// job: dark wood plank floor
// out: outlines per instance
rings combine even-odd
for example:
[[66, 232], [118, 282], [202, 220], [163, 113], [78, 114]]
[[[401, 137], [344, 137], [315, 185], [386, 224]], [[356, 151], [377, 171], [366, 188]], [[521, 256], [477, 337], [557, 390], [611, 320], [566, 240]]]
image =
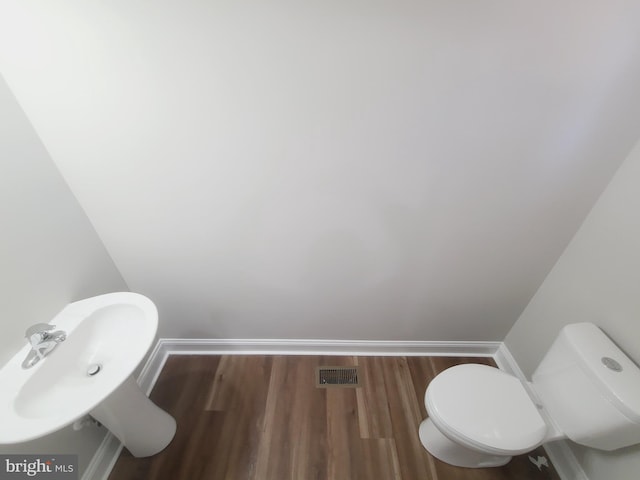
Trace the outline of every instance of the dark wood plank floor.
[[[124, 449], [108, 480], [379, 480], [560, 480], [555, 470], [543, 467], [541, 471], [524, 455], [515, 458], [505, 467], [486, 469], [467, 469], [450, 466], [432, 457], [421, 445], [417, 433], [418, 425], [426, 415], [423, 398], [427, 383], [439, 372], [458, 363], [492, 363], [490, 359], [435, 357], [354, 357], [231, 355], [227, 356], [170, 356], [151, 394], [151, 400], [177, 418], [178, 429], [174, 440], [164, 451], [150, 458], [136, 459]], [[359, 388], [316, 388], [314, 377], [316, 367], [324, 365], [360, 365], [363, 386]], [[534, 457], [545, 454], [541, 448], [529, 454]]]

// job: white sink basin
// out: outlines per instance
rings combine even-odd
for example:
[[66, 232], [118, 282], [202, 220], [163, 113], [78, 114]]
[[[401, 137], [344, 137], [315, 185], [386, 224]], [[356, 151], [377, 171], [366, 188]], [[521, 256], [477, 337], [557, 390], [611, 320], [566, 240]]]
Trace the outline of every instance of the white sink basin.
[[[167, 445], [175, 432], [175, 420], [150, 402], [138, 388], [131, 375], [153, 343], [157, 329], [158, 317], [156, 306], [147, 298], [135, 293], [121, 292], [94, 297], [67, 305], [50, 323], [67, 334], [67, 338], [43, 359], [30, 368], [22, 369], [22, 363], [31, 349], [28, 344], [0, 370], [0, 443], [18, 443], [38, 438], [72, 423], [77, 419], [89, 413], [108, 428], [137, 456], [146, 456], [156, 453]], [[146, 422], [153, 422], [160, 425], [149, 430]], [[98, 374], [89, 375], [89, 370], [99, 368]], [[131, 410], [135, 410], [135, 418], [129, 419]]]

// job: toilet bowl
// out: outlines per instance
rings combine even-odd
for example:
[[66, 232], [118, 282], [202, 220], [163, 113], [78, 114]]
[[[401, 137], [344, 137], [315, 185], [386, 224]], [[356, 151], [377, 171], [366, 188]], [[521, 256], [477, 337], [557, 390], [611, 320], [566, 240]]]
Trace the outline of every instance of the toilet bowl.
[[542, 443], [550, 430], [523, 386], [518, 379], [493, 367], [477, 364], [465, 364], [449, 368], [440, 374], [430, 383], [425, 395], [425, 403], [429, 416], [420, 426], [419, 435], [423, 446], [437, 458], [453, 465], [473, 468], [501, 466], [509, 462], [512, 456], [531, 451]]
[[419, 426], [419, 436], [424, 447], [436, 458], [453, 465], [473, 468], [502, 466], [513, 456], [529, 452], [544, 442], [566, 438], [583, 446], [608, 451], [640, 444], [640, 369], [599, 327], [587, 322], [565, 325], [532, 375], [532, 381], [525, 384], [515, 377], [491, 366], [476, 364], [457, 365], [441, 372], [429, 383], [425, 395], [425, 404], [428, 416]]

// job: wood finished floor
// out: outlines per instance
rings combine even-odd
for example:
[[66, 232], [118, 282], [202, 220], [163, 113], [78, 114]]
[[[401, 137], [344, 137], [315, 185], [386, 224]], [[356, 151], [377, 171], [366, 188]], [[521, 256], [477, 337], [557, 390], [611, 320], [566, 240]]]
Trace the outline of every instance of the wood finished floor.
[[[527, 455], [516, 457], [504, 467], [487, 469], [467, 469], [450, 466], [432, 457], [421, 445], [417, 433], [418, 425], [426, 416], [423, 397], [427, 383], [439, 372], [458, 363], [493, 363], [479, 358], [421, 357], [251, 356], [232, 355], [228, 356], [170, 356], [150, 396], [153, 401], [176, 418], [178, 427], [174, 440], [164, 451], [150, 458], [136, 459], [124, 449], [108, 480], [405, 480], [560, 480], [555, 470], [543, 467], [541, 472], [530, 462]], [[316, 366], [359, 365], [363, 379], [361, 388], [315, 388], [314, 377]], [[544, 455], [542, 448], [529, 455]]]

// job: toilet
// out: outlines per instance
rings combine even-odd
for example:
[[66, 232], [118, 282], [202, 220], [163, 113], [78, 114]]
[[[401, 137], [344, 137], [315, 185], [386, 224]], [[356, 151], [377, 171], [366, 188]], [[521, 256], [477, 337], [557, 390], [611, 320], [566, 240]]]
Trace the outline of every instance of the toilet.
[[564, 326], [525, 387], [519, 379], [496, 368], [478, 364], [464, 364], [445, 369], [430, 382], [425, 393], [425, 405], [429, 416], [419, 426], [419, 436], [422, 444], [433, 456], [452, 465], [471, 468], [496, 467], [504, 465], [514, 456], [531, 451], [543, 443], [561, 439], [569, 439], [581, 445], [608, 451], [640, 443], [640, 369], [593, 323], [577, 323]]

